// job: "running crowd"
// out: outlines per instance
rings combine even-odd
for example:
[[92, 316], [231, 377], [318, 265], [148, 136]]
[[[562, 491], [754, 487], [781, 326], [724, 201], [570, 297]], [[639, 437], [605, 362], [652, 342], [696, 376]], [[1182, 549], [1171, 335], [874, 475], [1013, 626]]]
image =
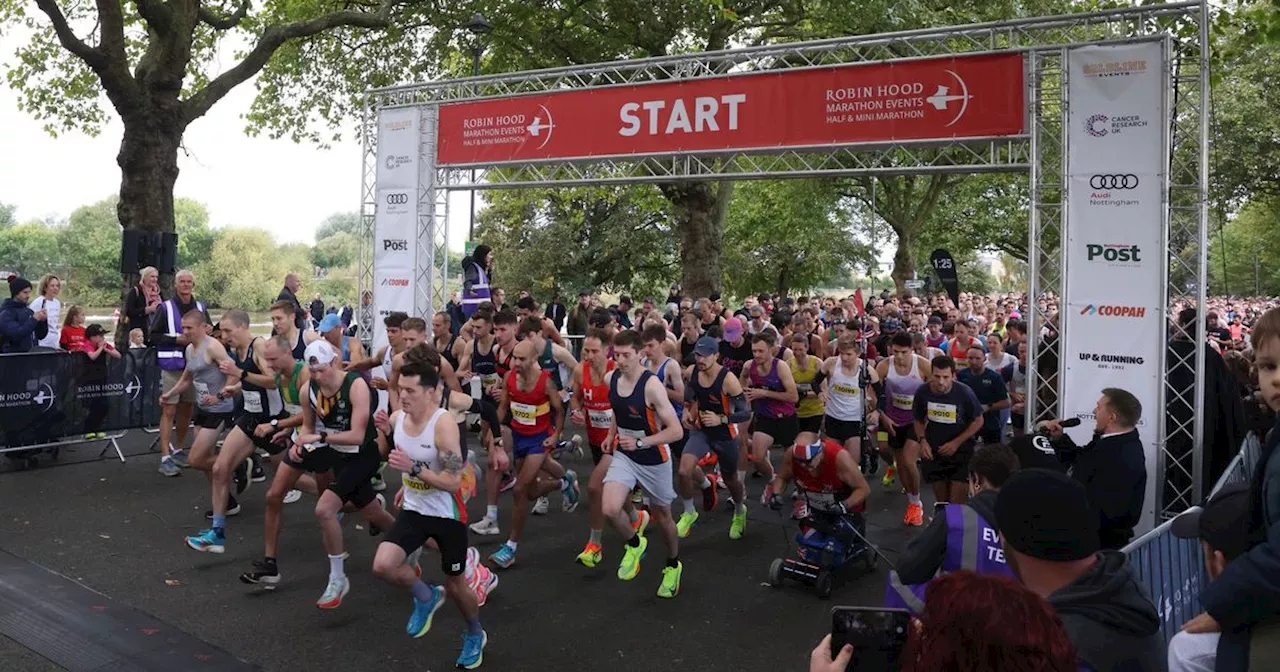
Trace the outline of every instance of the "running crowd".
[[[1080, 612], [1089, 615], [1106, 591], [1088, 590], [1089, 584], [1122, 585], [1115, 604], [1121, 619], [1138, 618], [1125, 635], [1140, 643], [1117, 648], [1092, 615], [1083, 626], [1062, 611], [1067, 648], [1092, 670], [1114, 669], [1109, 661], [1149, 658], [1159, 618], [1111, 544], [1078, 479], [1018, 466], [1007, 427], [1021, 428], [1026, 382], [1026, 330], [1019, 317], [1028, 307], [1017, 297], [963, 296], [959, 307], [942, 297], [781, 299], [749, 296], [739, 310], [726, 310], [719, 297], [682, 298], [676, 290], [662, 309], [652, 300], [636, 311], [592, 306], [594, 297], [585, 291], [572, 311], [545, 311], [526, 294], [510, 308], [482, 272], [471, 273], [457, 310], [443, 310], [429, 318], [392, 313], [382, 319], [387, 344], [374, 351], [349, 334], [337, 315], [326, 316], [313, 331], [299, 328], [297, 301], [272, 306], [272, 337], [254, 337], [245, 311], [228, 310], [214, 326], [194, 292], [195, 276], [177, 274], [175, 297], [157, 303], [149, 340], [158, 350], [163, 373], [160, 473], [204, 472], [210, 482], [209, 528], [184, 540], [196, 552], [224, 553], [227, 520], [240, 512], [237, 497], [275, 465], [266, 499], [263, 554], [239, 579], [270, 589], [283, 579], [278, 551], [284, 505], [312, 496], [331, 573], [316, 606], [338, 609], [351, 588], [344, 567], [342, 517], [359, 512], [371, 535], [382, 537], [373, 562], [374, 575], [408, 592], [412, 607], [406, 631], [419, 638], [430, 629], [436, 612], [449, 601], [462, 613], [466, 628], [457, 666], [479, 668], [487, 640], [479, 610], [499, 584], [499, 571], [515, 564], [529, 515], [546, 515], [557, 491], [563, 512], [574, 512], [585, 499], [589, 513], [585, 544], [575, 561], [590, 570], [605, 562], [608, 526], [617, 537], [617, 576], [623, 582], [637, 578], [655, 526], [665, 551], [658, 597], [673, 598], [679, 594], [683, 570], [679, 542], [694, 533], [702, 514], [724, 504], [733, 510], [726, 536], [742, 540], [748, 524], [747, 498], [777, 509], [794, 500], [793, 517], [807, 520], [815, 509], [860, 519], [871, 490], [865, 476], [887, 462], [882, 486], [901, 485], [909, 500], [903, 513], [903, 526], [931, 526], [907, 554], [923, 558], [890, 584], [890, 602], [895, 595], [927, 615], [940, 571], [982, 568], [944, 560], [953, 511], [977, 511], [981, 524], [999, 532], [1012, 569], [1004, 569], [1053, 606], [1055, 591], [1082, 581], [1090, 598]], [[1142, 408], [1123, 390], [1107, 390], [1099, 401], [1098, 430], [1106, 438], [1132, 434]], [[1268, 313], [1253, 325], [1260, 374], [1272, 356], [1280, 362], [1280, 313]], [[587, 453], [595, 464], [583, 490], [579, 476], [560, 462], [566, 452]], [[439, 553], [443, 584], [422, 578], [422, 548]], [[1030, 511], [1064, 520], [1062, 538], [1047, 538]], [[507, 540], [485, 560], [468, 535], [502, 536]], [[1214, 625], [1244, 623], [1259, 612], [1213, 613]], [[468, 521], [466, 503], [483, 490], [486, 514]], [[925, 484], [932, 489], [939, 513], [926, 517], [920, 493]], [[403, 484], [388, 502], [383, 472], [389, 466]], [[1280, 376], [1264, 378], [1263, 393], [1280, 405]], [[498, 499], [509, 491], [514, 500], [509, 520], [499, 520]], [[569, 333], [584, 332], [567, 345], [554, 313], [568, 321]], [[1275, 336], [1274, 353], [1256, 345]], [[189, 424], [196, 428], [190, 448], [185, 448]]]

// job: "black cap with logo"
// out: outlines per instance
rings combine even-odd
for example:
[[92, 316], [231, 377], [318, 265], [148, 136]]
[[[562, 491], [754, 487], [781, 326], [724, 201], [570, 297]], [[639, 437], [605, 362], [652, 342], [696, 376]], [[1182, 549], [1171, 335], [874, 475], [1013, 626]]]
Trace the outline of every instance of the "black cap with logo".
[[1225, 487], [1213, 496], [1201, 507], [1194, 507], [1176, 517], [1172, 522], [1171, 530], [1176, 537], [1187, 539], [1200, 539], [1216, 550], [1222, 552], [1229, 562], [1245, 553], [1253, 546], [1254, 539], [1249, 530], [1251, 507], [1250, 490], [1248, 484], [1234, 484]]

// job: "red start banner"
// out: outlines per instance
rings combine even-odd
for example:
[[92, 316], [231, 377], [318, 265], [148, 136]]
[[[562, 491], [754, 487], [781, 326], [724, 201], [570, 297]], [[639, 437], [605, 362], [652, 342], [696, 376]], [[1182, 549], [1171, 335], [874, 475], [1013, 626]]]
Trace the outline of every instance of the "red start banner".
[[732, 75], [724, 78], [584, 90], [442, 105], [439, 114], [438, 165], [478, 165], [615, 156], [643, 156], [837, 146], [898, 141], [944, 140], [1018, 135], [1025, 132], [1026, 118], [1024, 60], [1021, 54], [995, 54], [925, 60]]

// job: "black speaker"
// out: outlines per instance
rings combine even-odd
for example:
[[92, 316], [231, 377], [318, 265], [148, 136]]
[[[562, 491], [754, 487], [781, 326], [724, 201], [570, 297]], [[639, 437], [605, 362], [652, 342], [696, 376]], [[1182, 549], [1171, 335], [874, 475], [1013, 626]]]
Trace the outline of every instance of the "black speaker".
[[143, 241], [149, 237], [146, 233], [135, 230], [123, 230], [122, 235], [120, 270], [121, 274], [130, 274], [135, 273], [144, 265], [141, 261], [140, 256], [145, 245]]
[[158, 240], [155, 248], [157, 253], [152, 265], [154, 265], [161, 274], [171, 274], [175, 272], [177, 262], [176, 258], [178, 239], [178, 234], [171, 232], [164, 232], [156, 235]]

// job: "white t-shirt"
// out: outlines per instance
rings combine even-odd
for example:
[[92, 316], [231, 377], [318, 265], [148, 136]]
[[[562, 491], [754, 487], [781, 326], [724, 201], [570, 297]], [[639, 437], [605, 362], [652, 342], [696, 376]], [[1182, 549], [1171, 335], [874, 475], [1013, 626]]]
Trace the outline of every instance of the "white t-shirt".
[[60, 348], [60, 336], [62, 327], [61, 314], [62, 305], [59, 299], [46, 299], [40, 296], [29, 304], [30, 309], [34, 312], [45, 310], [47, 314], [48, 333], [45, 338], [39, 340], [38, 345], [43, 347]]

